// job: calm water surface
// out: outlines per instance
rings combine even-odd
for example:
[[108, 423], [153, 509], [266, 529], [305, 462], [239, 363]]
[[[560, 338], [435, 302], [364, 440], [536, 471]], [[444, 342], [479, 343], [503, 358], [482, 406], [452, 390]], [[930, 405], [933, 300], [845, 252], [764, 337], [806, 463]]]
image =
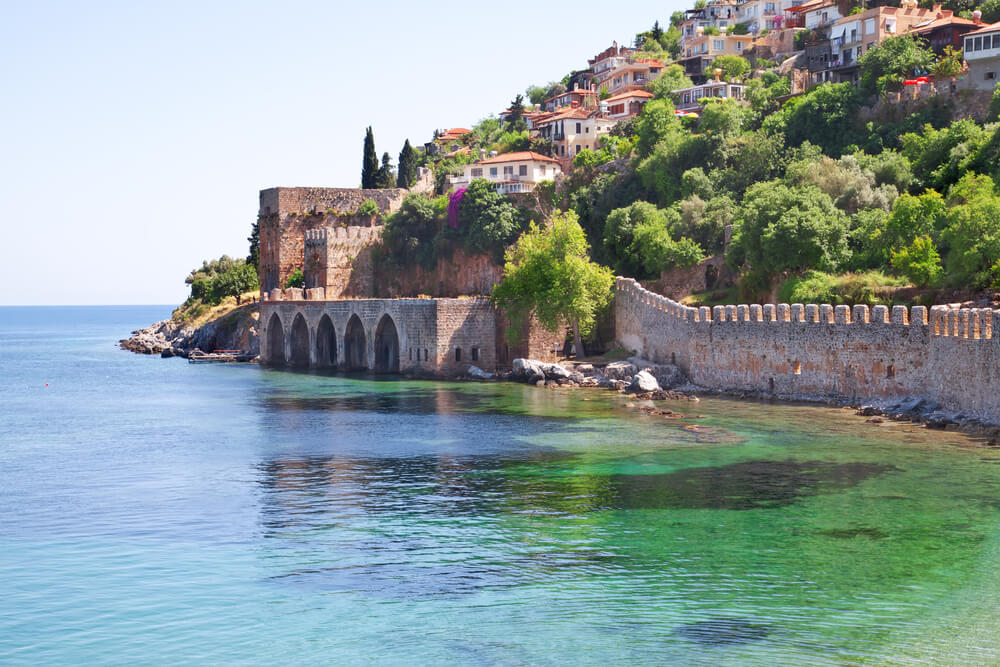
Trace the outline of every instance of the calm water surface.
[[113, 341], [169, 313], [164, 307], [0, 309], [0, 664], [159, 663], [604, 664], [987, 664], [1000, 662], [1000, 453], [968, 438], [892, 424], [873, 426], [843, 410], [716, 400], [669, 404], [684, 420], [645, 415], [611, 392], [546, 390], [515, 385], [399, 381], [267, 371], [254, 366], [198, 365], [119, 352]]

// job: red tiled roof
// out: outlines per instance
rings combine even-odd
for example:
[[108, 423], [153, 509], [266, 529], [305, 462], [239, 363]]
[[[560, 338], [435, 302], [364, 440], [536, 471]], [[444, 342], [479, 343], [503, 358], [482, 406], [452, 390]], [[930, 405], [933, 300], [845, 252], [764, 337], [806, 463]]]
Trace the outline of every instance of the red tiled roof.
[[977, 30], [971, 31], [973, 32], [966, 33], [966, 37], [974, 35], [988, 32], [992, 32], [1000, 29], [1000, 22], [992, 24]]
[[946, 17], [938, 18], [921, 24], [917, 24], [910, 27], [908, 31], [915, 32], [923, 32], [935, 29], [944, 26], [952, 24], [965, 25], [977, 25], [974, 21], [954, 16], [948, 16]]
[[484, 164], [532, 160], [536, 161], [557, 162], [557, 160], [531, 151], [524, 151], [498, 155], [490, 158], [479, 160], [476, 164]]
[[620, 93], [602, 101], [609, 102], [616, 101], [620, 99], [624, 99], [637, 97], [646, 98], [651, 98], [655, 95], [643, 90], [636, 90], [630, 92]]

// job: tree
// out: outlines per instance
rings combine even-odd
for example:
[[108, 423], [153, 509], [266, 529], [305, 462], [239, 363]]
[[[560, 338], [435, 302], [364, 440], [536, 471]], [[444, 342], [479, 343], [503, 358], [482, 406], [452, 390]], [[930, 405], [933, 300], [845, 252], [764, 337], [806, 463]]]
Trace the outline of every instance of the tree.
[[304, 288], [304, 276], [302, 270], [297, 267], [288, 277], [284, 286], [286, 288]]
[[933, 76], [944, 78], [956, 77], [962, 72], [963, 58], [963, 52], [946, 45], [943, 53], [934, 64], [931, 72]]
[[470, 253], [495, 253], [499, 259], [507, 244], [514, 240], [521, 228], [516, 209], [505, 196], [497, 192], [494, 185], [485, 179], [475, 179], [469, 184], [460, 203], [459, 212], [460, 220], [465, 229], [465, 246]]
[[378, 161], [375, 149], [373, 132], [370, 125], [367, 129], [364, 143], [361, 185], [362, 189], [372, 189], [377, 188]]
[[746, 108], [737, 100], [729, 98], [724, 100], [707, 102], [703, 108], [699, 124], [699, 130], [722, 137], [728, 137], [740, 134], [747, 117]]
[[911, 245], [918, 237], [925, 236], [934, 239], [940, 239], [942, 231], [946, 224], [947, 207], [942, 196], [934, 190], [929, 190], [917, 196], [904, 194], [896, 200], [889, 215], [885, 220], [884, 227], [870, 242], [871, 247], [880, 255], [883, 261], [889, 260], [894, 252]]
[[417, 179], [418, 159], [416, 151], [412, 148], [407, 138], [399, 155], [397, 181], [396, 185], [400, 188], [411, 188]]
[[531, 104], [541, 104], [546, 98], [546, 88], [541, 86], [531, 85], [525, 91]]
[[671, 100], [674, 104], [678, 102], [677, 96], [673, 95], [673, 91], [693, 86], [693, 82], [686, 74], [683, 66], [674, 64], [665, 68], [656, 79], [647, 84], [646, 90], [654, 95], [655, 99]]
[[909, 34], [891, 37], [865, 52], [858, 60], [860, 71], [860, 87], [868, 94], [883, 94], [888, 90], [900, 89], [903, 80], [916, 74], [926, 73], [934, 62], [934, 54], [924, 46], [925, 42], [920, 38]]
[[522, 119], [524, 112], [524, 96], [518, 93], [510, 105], [509, 112], [506, 117], [507, 124], [515, 125], [522, 121]]
[[259, 285], [257, 270], [251, 265], [246, 263], [237, 265], [215, 278], [212, 284], [212, 295], [217, 303], [226, 297], [231, 296], [238, 296], [246, 292], [257, 290]]
[[680, 131], [683, 127], [674, 112], [674, 106], [670, 101], [661, 99], [648, 102], [639, 116], [635, 127], [638, 138], [637, 150], [640, 157], [646, 157], [650, 155], [657, 143], [669, 133]]
[[776, 181], [757, 183], [748, 189], [738, 213], [728, 257], [731, 263], [739, 265], [746, 261], [756, 274], [768, 276], [787, 270], [801, 270], [814, 268], [824, 271], [834, 271], [850, 257], [850, 251], [847, 244], [848, 226], [847, 217], [835, 207], [827, 195], [814, 186], [791, 187]]
[[650, 32], [650, 35], [655, 41], [659, 42], [663, 35], [663, 31], [659, 24], [658, 20], [656, 20], [652, 29]]
[[739, 79], [746, 75], [751, 69], [749, 61], [741, 56], [735, 55], [722, 55], [715, 58], [711, 64], [712, 69], [722, 69], [722, 79], [726, 81], [731, 81]]
[[798, 146], [807, 141], [817, 145], [828, 155], [839, 157], [849, 145], [856, 143], [855, 115], [862, 103], [857, 89], [849, 83], [832, 84], [826, 83], [818, 86], [801, 96], [793, 98], [785, 103], [780, 112], [773, 114], [765, 119], [762, 128], [770, 134], [784, 132], [788, 146]]
[[257, 220], [252, 224], [251, 235], [246, 239], [249, 243], [249, 253], [245, 263], [252, 265], [255, 271], [259, 271], [259, 220]]
[[947, 201], [949, 208], [946, 215], [947, 226], [941, 236], [949, 247], [946, 266], [952, 280], [956, 284], [983, 287], [995, 284], [1000, 278], [1000, 198], [997, 194], [994, 181], [988, 176], [968, 172], [949, 191]]
[[396, 175], [391, 162], [391, 158], [388, 152], [385, 152], [382, 157], [381, 165], [378, 169], [376, 174], [375, 185], [376, 188], [394, 188], [396, 180]]
[[592, 329], [598, 311], [609, 303], [614, 279], [610, 270], [591, 261], [585, 236], [574, 211], [554, 214], [547, 226], [539, 227], [532, 222], [528, 230], [505, 254], [504, 279], [494, 288], [491, 298], [496, 306], [503, 308], [512, 326], [507, 333], [509, 340], [522, 331], [532, 314], [544, 328], [554, 332], [564, 323], [572, 324], [578, 357], [584, 355], [582, 336]]
[[937, 280], [942, 271], [940, 258], [934, 243], [929, 236], [919, 236], [908, 246], [892, 253], [891, 264], [894, 269], [905, 276], [915, 284], [922, 287], [928, 286]]

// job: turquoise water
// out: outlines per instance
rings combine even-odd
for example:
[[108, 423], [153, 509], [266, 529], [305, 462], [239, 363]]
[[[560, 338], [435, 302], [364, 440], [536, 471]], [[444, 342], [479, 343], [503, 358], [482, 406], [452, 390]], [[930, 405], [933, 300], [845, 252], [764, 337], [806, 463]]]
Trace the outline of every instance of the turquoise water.
[[0, 309], [0, 664], [154, 663], [592, 664], [986, 664], [1000, 662], [998, 607], [1000, 561], [1000, 453], [970, 438], [895, 424], [873, 426], [843, 409], [713, 400], [659, 404], [686, 416], [679, 419], [643, 413], [626, 398], [600, 390], [545, 390], [514, 385], [401, 381], [269, 371], [254, 366], [198, 365], [120, 353], [113, 343], [133, 329], [168, 315], [166, 308]]

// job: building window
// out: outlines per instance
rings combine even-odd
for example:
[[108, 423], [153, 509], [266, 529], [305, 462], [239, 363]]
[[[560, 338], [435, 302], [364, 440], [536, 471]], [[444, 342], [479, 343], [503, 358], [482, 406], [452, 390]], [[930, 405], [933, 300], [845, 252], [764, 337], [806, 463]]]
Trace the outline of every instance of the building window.
[[472, 168], [471, 173], [472, 178], [481, 178], [483, 175], [483, 169], [481, 168]]
[[871, 35], [875, 33], [875, 18], [870, 18], [865, 20], [864, 25], [864, 33], [867, 35]]
[[471, 350], [471, 357], [472, 361], [478, 361], [479, 359], [479, 349], [475, 347], [474, 346]]
[[574, 125], [576, 125], [576, 132], [574, 133], [578, 134], [581, 133], [581, 123], [578, 122]]
[[503, 169], [503, 173], [505, 178], [508, 177], [512, 177], [513, 175], [513, 165], [508, 165], [510, 166], [504, 166]]
[[744, 43], [741, 41], [737, 41], [735, 44], [736, 48], [738, 51], [742, 51], [744, 48]]
[[725, 50], [724, 49], [724, 42], [721, 40], [713, 40], [713, 49], [719, 51]]
[[490, 176], [495, 178], [498, 174], [498, 169], [495, 167], [491, 167], [490, 170]]
[[577, 144], [575, 145], [576, 151], [576, 153], [579, 154], [581, 150], [581, 145]]
[[455, 351], [455, 361], [457, 362], [461, 362], [461, 348], [456, 348]]
[[992, 40], [992, 48], [995, 49], [1000, 49], [1000, 34], [996, 34], [998, 35], [993, 35]]
[[527, 165], [519, 165], [519, 176], [526, 176], [528, 172], [528, 168]]
[[996, 76], [996, 72], [986, 72], [984, 76], [985, 80], [995, 80]]
[[973, 49], [974, 51], [978, 51], [982, 50], [982, 38], [977, 36], [974, 40], [974, 45]]
[[424, 352], [424, 361], [427, 361], [428, 359], [428, 351], [425, 347]]

